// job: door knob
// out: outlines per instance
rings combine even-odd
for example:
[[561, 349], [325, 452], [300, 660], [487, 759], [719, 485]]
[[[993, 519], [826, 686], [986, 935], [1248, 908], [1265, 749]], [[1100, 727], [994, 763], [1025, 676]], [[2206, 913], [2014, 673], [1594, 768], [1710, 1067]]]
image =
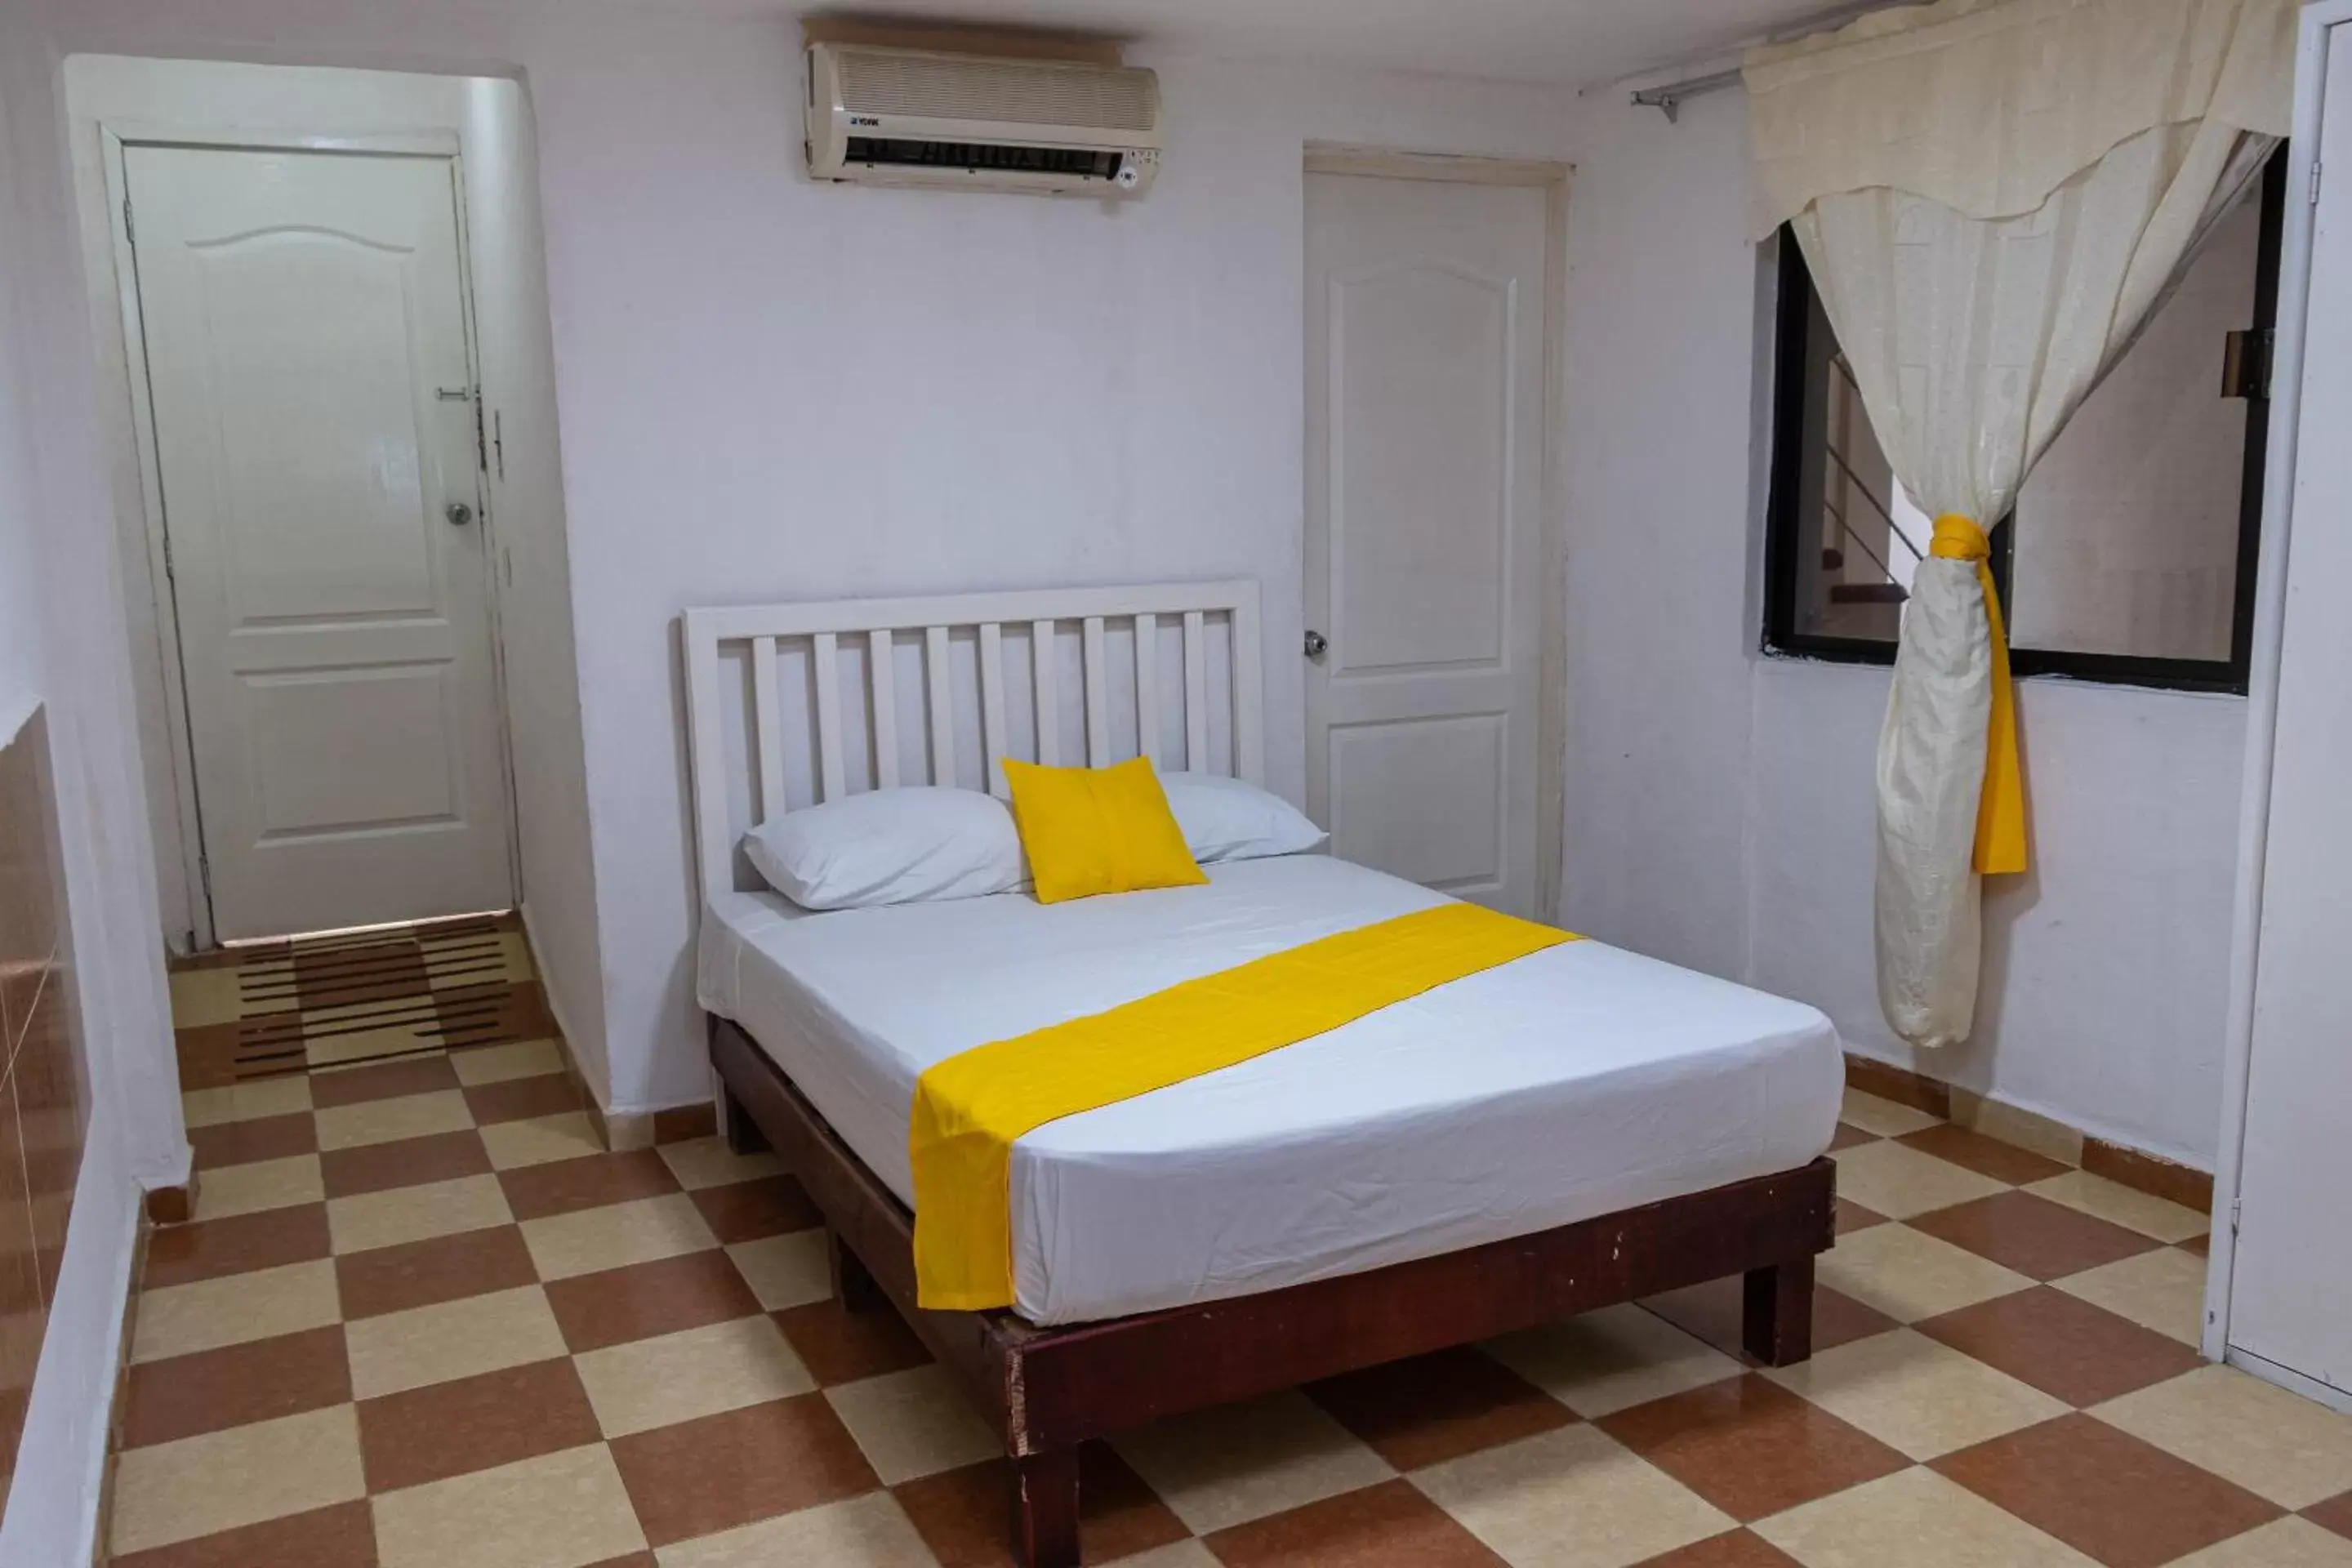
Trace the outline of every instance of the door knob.
[[1311, 658], [1321, 658], [1328, 649], [1328, 639], [1318, 631], [1309, 629], [1305, 632], [1304, 649], [1306, 656]]
[[464, 527], [471, 523], [474, 517], [473, 508], [463, 502], [452, 502], [446, 507], [445, 515], [451, 526]]

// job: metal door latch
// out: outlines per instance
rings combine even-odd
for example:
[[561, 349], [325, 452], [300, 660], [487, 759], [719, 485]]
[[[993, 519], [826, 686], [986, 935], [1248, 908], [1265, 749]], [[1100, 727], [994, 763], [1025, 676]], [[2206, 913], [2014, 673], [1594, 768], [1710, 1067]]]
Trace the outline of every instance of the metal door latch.
[[1328, 650], [1328, 639], [1318, 631], [1309, 629], [1305, 632], [1304, 644], [1305, 655], [1310, 658], [1320, 658]]
[[453, 526], [463, 527], [469, 525], [474, 520], [474, 510], [465, 502], [452, 502], [446, 508], [445, 514], [447, 521]]

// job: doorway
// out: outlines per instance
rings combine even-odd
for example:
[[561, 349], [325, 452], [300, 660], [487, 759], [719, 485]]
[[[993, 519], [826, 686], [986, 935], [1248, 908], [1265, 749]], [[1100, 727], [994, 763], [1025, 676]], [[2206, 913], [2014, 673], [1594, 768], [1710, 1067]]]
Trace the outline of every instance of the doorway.
[[1559, 779], [1558, 565], [1553, 452], [1556, 320], [1566, 173], [1561, 165], [1332, 150], [1309, 152], [1305, 180], [1307, 449], [1304, 562], [1307, 799], [1310, 815], [1331, 833], [1334, 853], [1514, 914], [1549, 916], [1557, 907]]
[[126, 321], [137, 415], [152, 476], [179, 691], [203, 891], [216, 941], [509, 909], [516, 900], [482, 487], [485, 469], [462, 240], [462, 174], [455, 147], [399, 141], [328, 149], [125, 142], [121, 147]]

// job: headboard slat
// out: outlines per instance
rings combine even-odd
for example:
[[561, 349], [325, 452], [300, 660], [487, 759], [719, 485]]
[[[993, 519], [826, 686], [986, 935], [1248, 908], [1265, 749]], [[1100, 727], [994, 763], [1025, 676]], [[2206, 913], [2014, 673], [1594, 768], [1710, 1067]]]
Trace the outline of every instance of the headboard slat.
[[[980, 776], [993, 794], [1007, 793], [1003, 759], [1011, 754], [1057, 763], [1067, 748], [1060, 700], [1073, 677], [1082, 684], [1086, 759], [1099, 767], [1121, 752], [1131, 717], [1138, 752], [1169, 766], [1160, 635], [1172, 619], [1181, 626], [1184, 767], [1203, 772], [1217, 764], [1255, 782], [1263, 769], [1259, 604], [1255, 583], [1230, 581], [688, 609], [682, 618], [698, 873], [707, 894], [754, 884], [736, 848], [744, 829], [803, 805], [841, 799], [854, 788], [890, 788], [921, 781], [927, 770], [908, 767], [899, 722], [902, 682], [896, 664], [898, 634], [921, 635], [921, 692], [903, 696], [922, 709], [908, 720], [927, 731], [929, 781], [956, 786], [960, 747], [981, 745]], [[1034, 721], [1025, 745], [1009, 725], [1004, 625], [1027, 627]], [[1134, 628], [1134, 688], [1112, 676], [1112, 656], [1128, 626]], [[872, 768], [849, 768], [847, 748], [862, 738], [873, 745]], [[1076, 669], [1056, 627], [1077, 622]], [[959, 668], [958, 639], [972, 633], [977, 657]], [[841, 639], [858, 638], [864, 657], [844, 664]], [[844, 694], [844, 676], [862, 668], [862, 689]], [[803, 708], [797, 683], [805, 675], [814, 689]]]

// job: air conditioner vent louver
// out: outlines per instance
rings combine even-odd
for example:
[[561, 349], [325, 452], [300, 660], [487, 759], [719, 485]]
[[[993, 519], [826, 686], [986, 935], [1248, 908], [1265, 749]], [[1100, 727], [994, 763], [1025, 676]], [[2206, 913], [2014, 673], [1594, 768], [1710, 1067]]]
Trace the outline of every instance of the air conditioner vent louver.
[[1158, 80], [1150, 70], [1066, 61], [991, 58], [860, 45], [818, 44], [808, 49], [807, 149], [812, 175], [831, 181], [1118, 196], [1141, 195], [1156, 174], [1162, 142]]
[[1150, 131], [1157, 114], [1150, 72], [1073, 68], [1053, 64], [845, 48], [842, 54], [842, 95], [854, 110], [864, 113], [994, 121], [1034, 126], [1076, 126], [1134, 132]]

